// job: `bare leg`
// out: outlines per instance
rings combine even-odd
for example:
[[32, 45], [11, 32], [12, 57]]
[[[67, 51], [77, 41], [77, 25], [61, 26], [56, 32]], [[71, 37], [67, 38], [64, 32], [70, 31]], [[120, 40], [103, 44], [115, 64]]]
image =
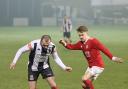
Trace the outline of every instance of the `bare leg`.
[[50, 77], [46, 78], [46, 79], [51, 88], [52, 89], [58, 89], [56, 84], [54, 80], [54, 77]]
[[38, 82], [34, 81], [29, 81], [29, 89], [36, 89], [36, 83]]
[[83, 89], [94, 89], [92, 82], [90, 78], [92, 78], [94, 76], [90, 74], [92, 73], [86, 72], [84, 76], [82, 78], [82, 85]]

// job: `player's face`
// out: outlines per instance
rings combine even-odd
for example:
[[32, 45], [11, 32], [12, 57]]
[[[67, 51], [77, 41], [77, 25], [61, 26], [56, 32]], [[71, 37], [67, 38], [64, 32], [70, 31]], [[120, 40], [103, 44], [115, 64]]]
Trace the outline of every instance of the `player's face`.
[[46, 39], [44, 38], [41, 42], [41, 46], [48, 47], [48, 46], [51, 41], [50, 39]]
[[84, 41], [82, 42], [86, 41], [87, 35], [87, 33], [85, 32], [80, 33], [82, 32], [78, 32], [78, 35], [81, 41]]

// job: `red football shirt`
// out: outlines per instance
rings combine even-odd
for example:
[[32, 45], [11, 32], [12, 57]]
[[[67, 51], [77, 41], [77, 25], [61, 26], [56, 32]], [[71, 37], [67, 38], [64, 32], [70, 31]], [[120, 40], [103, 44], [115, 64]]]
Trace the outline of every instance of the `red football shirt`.
[[66, 48], [73, 50], [82, 50], [86, 58], [89, 65], [89, 67], [96, 66], [100, 67], [104, 67], [104, 63], [102, 59], [102, 57], [100, 53], [100, 51], [101, 51], [111, 59], [112, 59], [113, 56], [107, 48], [99, 41], [95, 38], [91, 38], [89, 39], [85, 42], [78, 41], [76, 44], [68, 44], [67, 43]]

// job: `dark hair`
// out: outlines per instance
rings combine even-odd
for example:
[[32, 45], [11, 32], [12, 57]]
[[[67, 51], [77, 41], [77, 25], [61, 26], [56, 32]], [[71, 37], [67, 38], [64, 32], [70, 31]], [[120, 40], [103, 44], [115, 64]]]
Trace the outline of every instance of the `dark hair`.
[[84, 32], [87, 32], [88, 30], [89, 29], [85, 26], [80, 26], [77, 28], [77, 32], [82, 32], [80, 33]]
[[50, 35], [44, 35], [41, 37], [41, 42], [43, 39], [47, 39], [51, 40], [51, 39]]

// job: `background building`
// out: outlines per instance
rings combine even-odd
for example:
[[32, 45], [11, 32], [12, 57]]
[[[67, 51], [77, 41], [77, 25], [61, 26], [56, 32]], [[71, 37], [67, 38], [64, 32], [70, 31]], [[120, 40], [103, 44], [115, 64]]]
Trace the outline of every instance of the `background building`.
[[78, 1], [70, 0], [0, 0], [0, 26], [42, 26], [59, 26], [62, 22], [63, 16], [66, 15], [70, 17], [71, 17], [72, 20], [74, 25], [83, 24], [83, 23], [86, 24], [128, 24], [128, 15], [127, 17], [128, 11], [128, 1], [126, 0], [84, 0], [76, 0]]

